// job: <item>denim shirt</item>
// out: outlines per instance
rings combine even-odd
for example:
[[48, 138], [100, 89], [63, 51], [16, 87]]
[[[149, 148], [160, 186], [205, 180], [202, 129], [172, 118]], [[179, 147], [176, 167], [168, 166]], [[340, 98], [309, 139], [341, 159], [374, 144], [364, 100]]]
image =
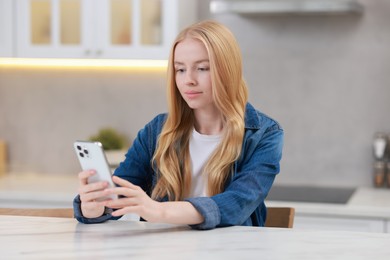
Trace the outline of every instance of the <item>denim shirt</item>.
[[[190, 226], [195, 229], [209, 229], [220, 227], [236, 225], [249, 226], [264, 226], [266, 215], [266, 207], [264, 201], [271, 187], [276, 176], [280, 170], [280, 161], [282, 156], [283, 140], [283, 131], [280, 125], [274, 120], [257, 110], [249, 102], [246, 106], [245, 119], [245, 132], [241, 155], [234, 165], [234, 172], [225, 185], [225, 189], [222, 193], [209, 197], [197, 197], [184, 199], [193, 205], [204, 218], [204, 223]], [[151, 159], [154, 154], [158, 138], [166, 118], [166, 114], [160, 114], [145, 126], [138, 134], [127, 154], [125, 159], [114, 172], [115, 175], [139, 186], [150, 195], [153, 188], [157, 182], [157, 175], [151, 164]], [[109, 212], [100, 217], [91, 219], [83, 217], [81, 213], [79, 195], [74, 200], [75, 217], [81, 222], [86, 224], [103, 222], [109, 219], [118, 219], [111, 216]]]

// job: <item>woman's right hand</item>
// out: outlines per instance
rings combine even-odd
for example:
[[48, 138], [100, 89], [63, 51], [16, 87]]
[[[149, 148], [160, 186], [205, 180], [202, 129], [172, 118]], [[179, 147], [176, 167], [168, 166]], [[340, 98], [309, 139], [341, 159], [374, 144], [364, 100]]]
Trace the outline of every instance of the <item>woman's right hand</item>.
[[102, 216], [104, 212], [105, 208], [102, 202], [99, 202], [98, 199], [107, 195], [104, 191], [109, 186], [108, 183], [103, 181], [101, 182], [92, 183], [88, 184], [88, 178], [97, 173], [93, 170], [86, 170], [88, 171], [83, 171], [78, 174], [79, 182], [80, 186], [79, 187], [79, 192], [81, 204], [81, 210], [84, 217], [89, 218], [96, 218]]

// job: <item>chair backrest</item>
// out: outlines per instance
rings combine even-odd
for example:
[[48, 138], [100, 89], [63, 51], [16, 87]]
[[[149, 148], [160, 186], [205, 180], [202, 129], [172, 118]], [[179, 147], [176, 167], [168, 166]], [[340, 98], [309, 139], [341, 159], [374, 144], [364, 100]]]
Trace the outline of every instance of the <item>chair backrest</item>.
[[295, 209], [290, 207], [267, 207], [267, 217], [265, 225], [267, 227], [293, 228], [293, 225], [295, 213]]
[[0, 215], [5, 215], [26, 216], [32, 216], [51, 217], [72, 218], [74, 216], [72, 208], [0, 208]]

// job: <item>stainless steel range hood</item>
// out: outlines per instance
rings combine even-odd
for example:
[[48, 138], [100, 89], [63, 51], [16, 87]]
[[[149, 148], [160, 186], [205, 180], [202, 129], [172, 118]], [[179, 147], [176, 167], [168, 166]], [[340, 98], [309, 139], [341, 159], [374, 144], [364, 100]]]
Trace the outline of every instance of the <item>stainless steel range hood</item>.
[[216, 0], [210, 2], [210, 9], [211, 13], [232, 13], [253, 15], [260, 14], [346, 14], [350, 13], [355, 14], [362, 14], [364, 7], [356, 0]]

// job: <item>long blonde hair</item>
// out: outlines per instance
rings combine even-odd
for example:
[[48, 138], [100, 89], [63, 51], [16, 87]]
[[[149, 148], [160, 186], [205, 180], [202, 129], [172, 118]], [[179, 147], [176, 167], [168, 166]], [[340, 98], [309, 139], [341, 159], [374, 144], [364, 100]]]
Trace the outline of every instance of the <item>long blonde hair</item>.
[[240, 49], [232, 32], [221, 24], [214, 21], [204, 21], [195, 24], [185, 29], [177, 36], [171, 49], [168, 65], [168, 72], [167, 89], [169, 110], [167, 118], [160, 135], [155, 153], [152, 160], [158, 171], [158, 181], [152, 192], [152, 198], [158, 199], [168, 195], [169, 200], [181, 200], [187, 196], [191, 185], [191, 164], [189, 150], [189, 142], [194, 123], [193, 113], [178, 91], [175, 80], [174, 53], [177, 44], [187, 38], [192, 38], [201, 41], [207, 49], [209, 57], [213, 100], [223, 116], [223, 136], [222, 141], [211, 156], [203, 169], [208, 179], [207, 191], [209, 196], [223, 192], [225, 184], [233, 170], [234, 163], [238, 158], [241, 152], [244, 133], [244, 121], [245, 107], [247, 100], [247, 87], [242, 74], [242, 61]]

